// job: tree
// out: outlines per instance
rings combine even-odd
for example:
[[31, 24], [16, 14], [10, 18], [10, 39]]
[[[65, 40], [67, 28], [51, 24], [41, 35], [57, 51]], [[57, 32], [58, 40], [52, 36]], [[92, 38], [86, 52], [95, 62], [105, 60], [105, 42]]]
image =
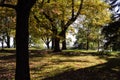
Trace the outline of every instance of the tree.
[[[98, 22], [94, 20], [95, 19], [99, 19], [99, 17], [95, 15], [97, 15], [100, 13], [95, 10], [103, 11], [101, 12], [105, 14], [103, 15], [106, 16], [105, 13], [109, 11], [102, 9], [105, 8], [110, 7], [102, 1], [98, 0], [82, 0], [78, 1], [74, 0], [65, 0], [67, 1], [61, 0], [57, 0], [59, 1], [53, 0], [47, 0], [42, 2], [44, 5], [40, 6], [39, 9], [40, 7], [40, 12], [38, 13], [42, 14], [41, 13], [50, 21], [52, 28], [53, 34], [54, 32], [54, 37], [53, 37], [54, 39], [52, 40], [55, 45], [54, 47], [54, 51], [61, 51], [59, 45], [61, 38], [63, 39], [64, 38], [63, 42], [62, 42], [63, 44], [62, 49], [66, 49], [66, 32], [70, 25], [77, 19], [80, 14], [85, 15], [88, 17], [86, 18], [90, 17], [91, 18], [95, 18], [92, 21], [91, 23], [98, 24], [100, 25], [101, 24], [108, 20], [109, 22], [109, 19], [107, 18], [102, 18], [104, 19], [100, 21], [102, 22]], [[93, 15], [92, 17], [89, 16]], [[92, 13], [94, 14], [91, 14]]]
[[[83, 8], [81, 12], [81, 14], [85, 16], [83, 19], [83, 21], [79, 23], [83, 24], [83, 30], [85, 30], [86, 36], [86, 49], [89, 49], [89, 45], [90, 39], [91, 41], [93, 37], [90, 36], [93, 35], [92, 33], [96, 32], [96, 29], [98, 34], [95, 35], [97, 36], [101, 35], [99, 33], [100, 31], [100, 27], [110, 22], [111, 20], [111, 14], [109, 10], [108, 11], [109, 7], [110, 6], [105, 3], [105, 2], [98, 0], [94, 0], [90, 1], [86, 0], [86, 2], [84, 2]], [[95, 37], [96, 39], [97, 41], [97, 37]], [[80, 36], [80, 34], [77, 35]]]
[[[2, 37], [4, 34], [4, 43], [8, 44], [7, 45], [6, 47], [10, 48], [10, 37], [15, 34], [12, 34], [12, 33], [15, 29], [15, 23], [13, 19], [15, 16], [14, 17], [15, 12], [11, 9], [5, 8], [0, 8], [1, 13], [0, 11], [1, 17], [0, 15], [1, 21], [0, 27], [1, 25], [0, 33]], [[2, 39], [2, 41], [3, 41], [3, 40]]]
[[102, 30], [102, 34], [103, 34], [106, 41], [104, 45], [105, 50], [106, 49], [110, 46], [114, 49], [112, 50], [115, 50], [120, 49], [120, 47], [116, 46], [120, 43], [120, 28], [119, 24], [120, 26], [120, 21], [116, 21], [111, 23], [110, 23], [106, 26], [104, 26]]
[[40, 13], [41, 13], [49, 20], [52, 27], [52, 32], [54, 33], [53, 35], [52, 42], [54, 46], [54, 51], [57, 52], [61, 51], [60, 46], [60, 42], [61, 38], [64, 38], [63, 41], [64, 44], [63, 45], [64, 48], [62, 49], [66, 48], [66, 32], [69, 26], [76, 20], [79, 15], [82, 8], [82, 6], [83, 0], [75, 1], [77, 0], [65, 0], [67, 1], [63, 0], [57, 0], [59, 1], [53, 0], [49, 0], [41, 2], [44, 4], [41, 6], [40, 7]]
[[[35, 40], [39, 39], [40, 41], [40, 39], [44, 42], [48, 49], [50, 48], [49, 43], [50, 45], [51, 39], [51, 38], [53, 34], [51, 30], [51, 26], [49, 22], [43, 15], [38, 16], [34, 15], [36, 14], [34, 13], [39, 11], [35, 11], [34, 7], [32, 10], [32, 13], [30, 19], [30, 31], [29, 29], [31, 37], [32, 38], [36, 39], [35, 38], [37, 39]], [[39, 17], [41, 18], [38, 18]]]
[[29, 28], [28, 24], [30, 11], [33, 5], [35, 4], [36, 0], [17, 0], [17, 4], [16, 5], [14, 4], [9, 4], [11, 3], [6, 0], [1, 0], [0, 2], [0, 6], [2, 7], [6, 7], [15, 9], [16, 13], [16, 69], [15, 80], [30, 80], [29, 65], [29, 59], [28, 44], [28, 40], [29, 36], [28, 29]]
[[119, 27], [120, 21], [120, 12], [119, 14], [120, 8], [120, 1], [118, 0], [109, 0], [111, 1], [107, 0], [107, 2], [111, 5], [110, 9], [112, 13], [112, 18], [111, 16], [112, 22], [107, 25], [103, 26], [102, 33], [103, 34], [106, 41], [104, 45], [105, 49], [106, 49], [110, 46], [114, 49], [112, 50], [117, 50], [119, 48], [118, 45], [120, 41], [120, 36], [119, 38], [120, 32], [120, 25]]

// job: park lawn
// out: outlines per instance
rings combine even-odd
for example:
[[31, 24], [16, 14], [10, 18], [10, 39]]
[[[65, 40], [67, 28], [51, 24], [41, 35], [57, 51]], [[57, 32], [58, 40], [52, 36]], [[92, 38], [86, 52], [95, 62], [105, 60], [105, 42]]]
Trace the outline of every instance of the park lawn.
[[[109, 61], [111, 59], [117, 58], [116, 56], [100, 55], [96, 54], [96, 52], [84, 52], [76, 51], [78, 52], [70, 51], [65, 51], [57, 53], [55, 53], [44, 51], [37, 52], [39, 51], [35, 52], [37, 53], [31, 53], [30, 56], [30, 68], [31, 80], [99, 80], [92, 77], [90, 76], [94, 76], [99, 72], [100, 77], [101, 75], [101, 80], [117, 80], [116, 77], [117, 77], [117, 73], [119, 71], [119, 67], [116, 63], [115, 66], [116, 67], [112, 67], [116, 72], [112, 73], [107, 70], [107, 67], [111, 67], [106, 65]], [[15, 68], [15, 54], [13, 53], [0, 53], [0, 80], [14, 80]], [[108, 76], [110, 79], [106, 79]], [[114, 62], [111, 64], [114, 65]], [[111, 79], [113, 78], [115, 78], [115, 79]], [[104, 69], [106, 70], [103, 70]]]

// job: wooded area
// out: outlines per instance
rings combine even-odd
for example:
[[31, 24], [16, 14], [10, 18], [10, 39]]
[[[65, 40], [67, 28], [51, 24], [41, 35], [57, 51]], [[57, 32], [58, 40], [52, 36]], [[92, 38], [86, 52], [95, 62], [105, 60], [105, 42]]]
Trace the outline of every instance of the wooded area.
[[[56, 77], [55, 79], [50, 76], [48, 77], [42, 78], [43, 76], [40, 76], [41, 78], [36, 78], [32, 76], [32, 73], [30, 73], [32, 67], [30, 65], [31, 61], [33, 63], [31, 57], [34, 56], [33, 58], [38, 57], [42, 58], [56, 57], [56, 54], [61, 55], [59, 58], [61, 59], [62, 55], [71, 57], [71, 58], [67, 60], [65, 56], [64, 58], [68, 61], [66, 62], [75, 62], [71, 60], [74, 55], [77, 56], [74, 61], [76, 62], [78, 58], [83, 58], [82, 55], [92, 56], [93, 59], [94, 54], [95, 55], [101, 59], [104, 57], [100, 58], [101, 56], [106, 56], [104, 60], [106, 61], [102, 64], [106, 64], [104, 65], [107, 66], [107, 62], [110, 65], [114, 63], [114, 61], [109, 63], [109, 61], [113, 60], [109, 56], [114, 57], [116, 62], [116, 58], [119, 58], [120, 42], [120, 1], [118, 0], [0, 0], [0, 48], [1, 46], [0, 55], [0, 62], [1, 64], [3, 60], [7, 61], [9, 57], [10, 59], [10, 63], [14, 63], [13, 69], [15, 70], [14, 74], [11, 74], [15, 76], [15, 77], [12, 76], [10, 80], [14, 80], [12, 79], [19, 80], [32, 80], [33, 78], [36, 80], [41, 80], [39, 79], [46, 80], [63, 80], [61, 79]], [[92, 78], [88, 77], [89, 76], [83, 73], [80, 73], [80, 74], [84, 76], [88, 76], [85, 78], [79, 77], [78, 79], [76, 78], [70, 79], [68, 78], [64, 80], [87, 80], [85, 79], [92, 80], [96, 80], [97, 78]], [[119, 64], [114, 64], [117, 69], [115, 73], [116, 78], [114, 79], [107, 79], [108, 77], [106, 76], [105, 80], [117, 80], [119, 79], [118, 74], [120, 74]], [[9, 80], [7, 77], [4, 79], [2, 74], [0, 73], [0, 78], [4, 80]], [[77, 62], [74, 66], [74, 68], [79, 70], [80, 69], [75, 66], [77, 64]], [[0, 72], [1, 72], [2, 69], [7, 68], [1, 66]], [[51, 65], [53, 64], [48, 64], [49, 62], [45, 64], [42, 65]], [[61, 60], [57, 62], [61, 64]], [[97, 65], [101, 65], [100, 61], [99, 64], [95, 64]], [[81, 50], [85, 51], [84, 54]], [[39, 66], [37, 65], [33, 64], [34, 66]], [[98, 78], [99, 79], [103, 80], [102, 78]], [[43, 59], [38, 59], [38, 61]], [[118, 61], [120, 59], [117, 59], [117, 63]], [[107, 71], [107, 67], [104, 67], [106, 69]], [[79, 73], [77, 72], [75, 76]], [[92, 50], [92, 52], [90, 51], [88, 50]], [[37, 77], [40, 75], [36, 75]], [[38, 65], [41, 67], [43, 66]], [[114, 74], [111, 75], [114, 76]], [[71, 50], [73, 51], [68, 51]], [[5, 58], [8, 57], [7, 59]]]

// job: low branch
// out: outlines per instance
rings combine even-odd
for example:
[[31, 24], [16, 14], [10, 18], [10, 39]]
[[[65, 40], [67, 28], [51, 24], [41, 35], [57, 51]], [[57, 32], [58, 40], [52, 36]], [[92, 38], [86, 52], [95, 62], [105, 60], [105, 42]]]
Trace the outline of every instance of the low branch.
[[36, 18], [37, 23], [40, 23], [40, 21], [37, 16], [33, 13], [35, 20]]
[[44, 12], [43, 11], [43, 15], [52, 23], [55, 21], [48, 15]]
[[6, 7], [14, 9], [17, 7], [14, 5], [8, 4], [4, 4], [0, 3], [0, 7]]
[[[37, 16], [33, 13], [33, 15], [35, 19], [37, 22], [37, 23], [41, 23], [41, 22]], [[48, 29], [48, 27], [42, 26], [40, 27], [43, 27], [44, 29]], [[51, 30], [51, 29], [50, 28], [50, 30]]]

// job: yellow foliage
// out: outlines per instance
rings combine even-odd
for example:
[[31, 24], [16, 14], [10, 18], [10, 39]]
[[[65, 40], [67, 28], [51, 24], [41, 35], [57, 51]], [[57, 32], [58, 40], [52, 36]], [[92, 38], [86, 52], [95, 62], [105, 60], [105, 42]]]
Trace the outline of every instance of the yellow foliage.
[[100, 26], [110, 22], [111, 20], [111, 13], [108, 8], [110, 7], [110, 6], [101, 0], [84, 0], [82, 12], [81, 10], [81, 14], [86, 16], [86, 18], [90, 21], [88, 22], [93, 24], [91, 25], [96, 25]]

